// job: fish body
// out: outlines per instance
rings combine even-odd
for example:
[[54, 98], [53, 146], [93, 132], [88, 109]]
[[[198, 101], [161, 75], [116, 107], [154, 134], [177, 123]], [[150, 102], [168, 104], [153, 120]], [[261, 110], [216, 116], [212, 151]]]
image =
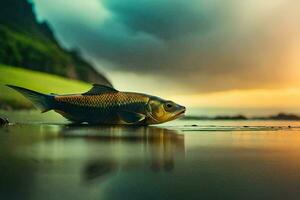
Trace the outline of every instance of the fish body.
[[51, 94], [49, 95], [43, 94], [17, 86], [7, 85], [16, 90], [32, 101], [34, 105], [42, 110], [42, 112], [46, 112], [50, 110], [53, 110], [73, 122], [77, 123], [81, 123], [85, 122], [93, 124], [108, 124], [115, 125], [119, 124], [138, 125], [158, 124], [178, 118], [185, 112], [185, 107], [179, 105], [171, 101], [164, 100], [158, 97], [145, 94], [130, 92], [122, 92], [110, 87], [102, 85], [94, 84], [92, 88], [87, 92], [82, 94], [60, 95]]
[[125, 124], [129, 122], [126, 117], [126, 115], [136, 115], [138, 114], [143, 115], [147, 115], [146, 109], [147, 103], [150, 99], [146, 95], [134, 93], [124, 92], [109, 92], [102, 94], [90, 95], [78, 94], [80, 95], [55, 96], [56, 105], [54, 110], [62, 115], [72, 121], [81, 122], [85, 122], [105, 124]]

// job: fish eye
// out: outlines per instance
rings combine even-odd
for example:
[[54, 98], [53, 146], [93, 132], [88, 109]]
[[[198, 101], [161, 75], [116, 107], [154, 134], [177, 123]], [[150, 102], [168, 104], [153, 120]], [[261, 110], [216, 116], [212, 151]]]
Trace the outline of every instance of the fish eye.
[[171, 103], [166, 103], [166, 107], [168, 108], [172, 108], [173, 106], [173, 104]]
[[168, 103], [166, 106], [169, 108], [173, 107], [171, 106], [173, 105]]

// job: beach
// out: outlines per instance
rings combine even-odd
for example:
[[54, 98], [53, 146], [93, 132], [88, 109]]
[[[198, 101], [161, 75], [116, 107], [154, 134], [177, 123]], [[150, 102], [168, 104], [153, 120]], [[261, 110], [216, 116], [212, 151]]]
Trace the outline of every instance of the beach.
[[1, 111], [1, 115], [9, 118], [14, 123], [0, 128], [0, 169], [1, 173], [0, 186], [1, 199], [151, 199], [290, 199], [295, 199], [299, 195], [300, 177], [299, 173], [300, 167], [300, 121], [203, 121], [179, 120], [157, 126], [140, 127], [71, 125], [55, 114], [43, 115], [36, 111], [15, 111], [11, 112]]

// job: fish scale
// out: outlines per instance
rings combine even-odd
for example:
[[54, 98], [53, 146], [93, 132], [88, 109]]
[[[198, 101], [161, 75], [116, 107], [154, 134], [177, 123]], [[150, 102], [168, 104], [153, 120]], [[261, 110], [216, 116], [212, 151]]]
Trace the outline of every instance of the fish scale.
[[117, 93], [113, 93], [98, 95], [88, 95], [90, 96], [82, 95], [58, 96], [54, 97], [57, 102], [71, 103], [70, 104], [81, 106], [98, 107], [104, 108], [109, 107], [121, 106], [129, 104], [138, 103], [146, 103], [148, 100], [148, 98], [139, 94], [131, 93], [123, 93], [119, 92]]

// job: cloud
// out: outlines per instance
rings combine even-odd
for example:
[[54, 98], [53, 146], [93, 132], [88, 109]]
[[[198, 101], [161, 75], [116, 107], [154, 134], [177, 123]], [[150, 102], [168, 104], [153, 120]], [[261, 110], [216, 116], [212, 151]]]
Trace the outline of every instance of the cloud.
[[138, 74], [163, 78], [173, 83], [174, 87], [180, 87], [182, 91], [195, 92], [208, 92], [238, 89], [265, 88], [278, 88], [300, 83], [296, 75], [300, 75], [298, 54], [299, 50], [299, 37], [300, 3], [295, 0], [276, 0], [272, 1], [248, 0], [243, 1], [235, 0], [224, 1], [220, 0], [191, 0], [187, 1], [177, 0], [93, 0], [59, 1], [35, 0], [37, 12], [41, 18], [45, 18], [53, 25], [60, 40], [68, 47], [80, 47], [84, 54], [98, 63], [108, 71], [129, 72]]

